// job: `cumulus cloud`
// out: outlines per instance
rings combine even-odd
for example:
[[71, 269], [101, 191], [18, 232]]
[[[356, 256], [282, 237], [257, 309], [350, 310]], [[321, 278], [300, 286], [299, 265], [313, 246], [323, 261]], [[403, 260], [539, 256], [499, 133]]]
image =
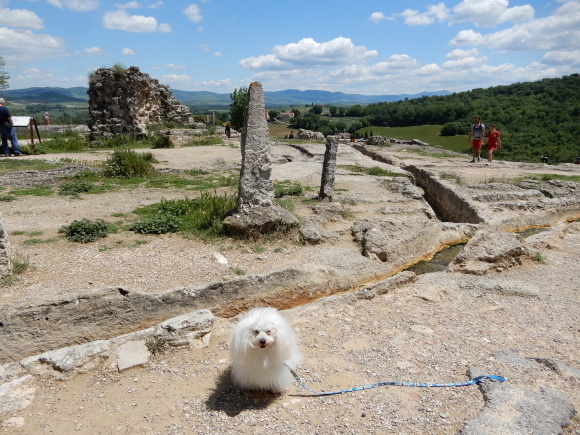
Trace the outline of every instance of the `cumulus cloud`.
[[507, 22], [518, 22], [531, 20], [534, 16], [534, 9], [531, 5], [517, 6], [512, 8], [508, 8], [509, 0], [464, 0], [452, 8], [453, 14], [451, 21], [452, 23], [467, 22], [471, 22], [480, 27], [493, 27], [500, 23]]
[[381, 21], [391, 21], [395, 19], [392, 17], [385, 16], [382, 12], [373, 12], [369, 18], [367, 19], [371, 22], [376, 24], [377, 23]]
[[185, 69], [187, 65], [177, 64], [170, 63], [164, 66], [166, 67], [164, 68], [176, 70]]
[[0, 26], [6, 26], [18, 28], [22, 28], [38, 30], [44, 27], [42, 19], [37, 16], [34, 12], [24, 9], [10, 9], [4, 8], [0, 10]]
[[400, 16], [404, 17], [404, 22], [409, 25], [428, 25], [436, 22], [443, 22], [449, 19], [450, 12], [443, 2], [438, 4], [428, 6], [427, 11], [421, 13], [416, 10], [408, 9], [402, 12]]
[[183, 13], [186, 15], [191, 22], [197, 23], [203, 20], [199, 6], [196, 4], [192, 4], [186, 8]]
[[135, 55], [135, 52], [131, 49], [127, 48], [123, 48], [121, 51], [121, 54], [126, 55]]
[[479, 55], [479, 51], [476, 47], [472, 49], [466, 50], [460, 49], [456, 49], [446, 54], [446, 57], [452, 59], [459, 59], [469, 57], [474, 57]]
[[140, 6], [140, 4], [136, 1], [130, 1], [130, 2], [122, 4], [118, 3], [115, 4], [115, 7], [119, 9], [132, 9], [139, 8]]
[[0, 52], [2, 56], [7, 62], [16, 63], [63, 57], [67, 56], [65, 49], [64, 39], [47, 34], [36, 34], [29, 30], [22, 31], [0, 26]]
[[580, 66], [580, 50], [568, 50], [566, 51], [562, 50], [560, 51], [552, 51], [544, 55], [542, 59], [542, 63], [549, 65], [560, 65], [573, 66], [577, 67]]
[[50, 4], [61, 9], [66, 8], [73, 10], [85, 12], [94, 10], [98, 8], [98, 0], [47, 0], [49, 4]]
[[524, 23], [518, 23], [509, 28], [486, 34], [481, 34], [470, 29], [461, 31], [450, 41], [450, 45], [459, 46], [468, 45], [477, 47], [484, 46], [494, 50], [503, 51], [515, 51], [530, 50], [535, 51], [572, 50], [577, 48], [577, 43], [580, 39], [580, 28], [578, 24], [580, 19], [580, 1], [566, 1], [549, 16], [535, 19]]
[[166, 33], [171, 31], [171, 27], [165, 23], [158, 24], [157, 20], [153, 17], [148, 17], [140, 15], [129, 15], [125, 10], [118, 10], [120, 11], [108, 12], [103, 16], [102, 25], [106, 28], [116, 30], [122, 30], [137, 33], [149, 33], [158, 31], [159, 32]]
[[246, 69], [274, 69], [310, 66], [335, 65], [364, 62], [369, 59], [376, 57], [378, 53], [376, 50], [368, 50], [363, 46], [355, 46], [349, 38], [339, 37], [324, 43], [320, 43], [311, 38], [305, 38], [296, 43], [292, 43], [285, 45], [278, 45], [274, 47], [271, 54], [243, 59], [239, 63], [240, 67]]
[[169, 84], [171, 86], [184, 86], [190, 84], [191, 80], [190, 76], [184, 75], [173, 74], [169, 74], [161, 77], [160, 81], [163, 83]]
[[98, 57], [105, 56], [105, 54], [103, 50], [99, 47], [97, 46], [93, 46], [95, 47], [90, 47], [85, 49], [84, 52], [88, 55], [94, 57]]

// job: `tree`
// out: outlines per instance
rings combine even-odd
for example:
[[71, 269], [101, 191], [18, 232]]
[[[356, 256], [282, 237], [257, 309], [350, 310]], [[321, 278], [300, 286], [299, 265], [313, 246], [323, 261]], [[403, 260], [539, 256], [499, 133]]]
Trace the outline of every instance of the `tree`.
[[294, 113], [294, 117], [296, 118], [300, 117], [301, 113], [300, 110], [296, 109], [294, 109], [290, 112]]
[[244, 87], [234, 89], [233, 93], [230, 93], [230, 97], [232, 101], [230, 105], [230, 109], [231, 125], [234, 129], [239, 131], [243, 128], [245, 119], [245, 112], [247, 104], [247, 100], [248, 88]]
[[5, 63], [2, 57], [0, 57], [0, 91], [6, 89], [8, 89], [8, 80], [10, 77], [3, 69], [5, 65]]
[[329, 112], [332, 117], [334, 117], [336, 116], [338, 112], [338, 108], [335, 106], [330, 106], [329, 108]]
[[275, 110], [270, 110], [269, 113], [269, 118], [274, 122], [279, 115], [281, 113]]

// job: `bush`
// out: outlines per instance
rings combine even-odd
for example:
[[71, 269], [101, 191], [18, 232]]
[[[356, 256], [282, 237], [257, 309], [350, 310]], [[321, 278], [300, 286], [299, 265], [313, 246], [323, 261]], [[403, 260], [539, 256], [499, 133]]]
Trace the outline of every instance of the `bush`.
[[89, 192], [94, 189], [94, 185], [86, 181], [82, 180], [74, 180], [63, 184], [60, 186], [59, 195], [77, 195], [80, 193], [84, 193]]
[[280, 198], [284, 196], [299, 196], [303, 195], [304, 191], [303, 186], [299, 183], [293, 183], [286, 181], [281, 183], [275, 183], [274, 188], [274, 194], [275, 198]]
[[87, 243], [92, 242], [98, 239], [106, 237], [109, 231], [109, 224], [102, 219], [90, 220], [85, 218], [79, 221], [73, 221], [70, 225], [61, 227], [58, 232], [65, 235], [68, 240], [81, 243]]
[[145, 178], [154, 173], [154, 169], [151, 163], [154, 159], [152, 153], [138, 153], [133, 150], [115, 150], [111, 156], [104, 163], [104, 172], [106, 176], [129, 178], [134, 177]]
[[440, 131], [440, 136], [454, 136], [460, 134], [465, 134], [469, 129], [469, 127], [466, 128], [465, 125], [460, 122], [449, 122], [444, 124]]
[[179, 228], [180, 224], [180, 220], [174, 216], [166, 215], [165, 216], [148, 219], [135, 223], [128, 228], [130, 230], [140, 234], [163, 234], [176, 232]]
[[150, 140], [152, 144], [152, 148], [155, 149], [160, 149], [173, 148], [174, 146], [169, 137], [164, 135], [157, 135], [159, 136], [155, 136]]

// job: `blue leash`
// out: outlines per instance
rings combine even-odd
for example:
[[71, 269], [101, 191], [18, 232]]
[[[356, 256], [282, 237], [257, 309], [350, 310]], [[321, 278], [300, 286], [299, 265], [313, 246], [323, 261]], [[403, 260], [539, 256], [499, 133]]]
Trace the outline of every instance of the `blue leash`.
[[456, 383], [422, 383], [400, 382], [393, 381], [391, 382], [382, 382], [340, 390], [327, 392], [320, 392], [309, 389], [294, 370], [289, 365], [285, 364], [295, 379], [303, 388], [312, 393], [318, 395], [334, 395], [349, 392], [360, 391], [385, 386], [395, 386], [418, 387], [456, 387], [467, 386], [481, 383], [484, 379], [489, 379], [500, 382], [504, 382], [506, 378], [493, 375], [484, 375], [475, 377], [468, 381]]

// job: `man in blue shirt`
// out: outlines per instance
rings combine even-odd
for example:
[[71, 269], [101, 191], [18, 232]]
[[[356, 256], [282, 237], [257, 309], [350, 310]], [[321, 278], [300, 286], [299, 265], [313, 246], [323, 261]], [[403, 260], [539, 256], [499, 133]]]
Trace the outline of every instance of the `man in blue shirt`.
[[22, 155], [19, 146], [15, 131], [13, 125], [12, 117], [9, 111], [5, 106], [5, 100], [2, 98], [0, 98], [0, 130], [2, 146], [1, 147], [2, 154], [7, 157], [10, 156], [8, 145], [8, 139], [10, 140], [12, 147], [12, 151], [14, 156], [18, 156]]

